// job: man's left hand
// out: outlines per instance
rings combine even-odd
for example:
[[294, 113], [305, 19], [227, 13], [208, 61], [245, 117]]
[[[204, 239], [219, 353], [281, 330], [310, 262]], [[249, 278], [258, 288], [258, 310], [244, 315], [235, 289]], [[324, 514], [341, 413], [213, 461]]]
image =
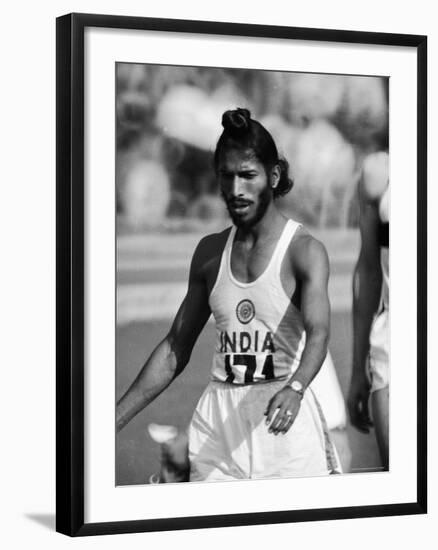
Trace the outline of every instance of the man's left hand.
[[266, 420], [266, 424], [269, 425], [268, 431], [277, 435], [281, 433], [285, 434], [291, 427], [299, 411], [302, 397], [289, 386], [285, 386], [272, 397], [269, 402], [265, 412]]

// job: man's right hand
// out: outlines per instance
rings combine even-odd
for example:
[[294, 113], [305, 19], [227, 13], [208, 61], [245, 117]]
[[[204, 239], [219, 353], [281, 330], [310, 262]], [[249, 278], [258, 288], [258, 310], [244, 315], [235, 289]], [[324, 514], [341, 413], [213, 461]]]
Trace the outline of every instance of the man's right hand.
[[369, 412], [370, 383], [369, 382], [365, 375], [358, 378], [353, 373], [353, 379], [350, 388], [347, 402], [350, 419], [353, 426], [363, 433], [369, 433], [370, 429], [373, 425]]

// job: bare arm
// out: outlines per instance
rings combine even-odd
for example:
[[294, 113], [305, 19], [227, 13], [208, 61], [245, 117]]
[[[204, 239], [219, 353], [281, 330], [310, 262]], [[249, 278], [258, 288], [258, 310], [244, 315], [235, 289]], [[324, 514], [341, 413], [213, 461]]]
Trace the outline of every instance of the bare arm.
[[201, 241], [193, 256], [190, 272], [188, 290], [175, 318], [169, 333], [155, 349], [146, 362], [129, 388], [117, 404], [116, 417], [117, 432], [121, 429], [139, 412], [156, 398], [182, 371], [189, 361], [193, 347], [211, 312], [208, 303], [208, 294], [202, 270], [205, 245]]
[[[298, 380], [305, 390], [319, 371], [326, 356], [329, 335], [330, 307], [327, 288], [328, 284], [329, 266], [327, 255], [323, 245], [308, 235], [301, 237], [301, 242], [296, 254], [293, 268], [297, 278], [301, 281], [301, 309], [306, 335], [306, 342], [299, 366], [284, 388], [271, 399], [267, 411], [267, 424], [272, 423], [268, 429], [275, 433], [286, 433], [290, 428], [299, 411], [301, 398], [299, 394], [291, 389], [290, 385], [294, 380]], [[278, 408], [278, 413], [272, 422], [273, 415]], [[286, 414], [288, 410], [291, 414]]]
[[365, 372], [365, 364], [369, 348], [369, 338], [372, 321], [378, 307], [380, 297], [382, 278], [377, 232], [379, 221], [377, 205], [361, 199], [361, 211], [360, 230], [362, 243], [359, 258], [354, 272], [353, 283], [353, 317], [354, 335], [353, 358], [353, 374]]
[[379, 202], [388, 184], [389, 168], [388, 154], [384, 152], [379, 152], [368, 155], [363, 162], [362, 177], [359, 183], [359, 195], [360, 217], [359, 224], [361, 239], [361, 251], [354, 271], [353, 286], [354, 343], [353, 354], [353, 376], [362, 376], [365, 372], [365, 366], [369, 348], [369, 338], [372, 321], [378, 307], [381, 290], [382, 277], [380, 261], [380, 251], [378, 241], [378, 228], [380, 219], [378, 209]]
[[374, 316], [378, 308], [381, 290], [382, 278], [378, 240], [378, 232], [379, 218], [377, 201], [370, 198], [364, 189], [364, 182], [362, 181], [359, 188], [361, 249], [354, 273], [353, 280], [353, 360], [352, 375], [348, 400], [348, 405], [351, 421], [361, 431], [368, 432], [371, 424], [368, 409], [369, 383], [366, 374], [366, 363], [369, 350], [369, 340], [371, 327]]
[[299, 380], [306, 389], [320, 369], [326, 357], [329, 337], [330, 315], [330, 306], [328, 294], [329, 263], [325, 247], [319, 242], [308, 236], [309, 240], [304, 253], [300, 255], [297, 267], [297, 274], [302, 281], [301, 308], [306, 335], [306, 342], [300, 363], [289, 383], [295, 379]]

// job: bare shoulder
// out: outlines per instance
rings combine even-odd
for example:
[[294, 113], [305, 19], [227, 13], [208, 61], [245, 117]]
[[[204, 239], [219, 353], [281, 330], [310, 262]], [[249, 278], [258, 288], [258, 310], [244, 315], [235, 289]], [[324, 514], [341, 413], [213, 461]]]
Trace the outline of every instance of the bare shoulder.
[[377, 152], [369, 155], [364, 159], [362, 169], [362, 177], [359, 186], [362, 199], [367, 202], [374, 202], [379, 200], [384, 193], [388, 185], [389, 175], [389, 157], [387, 152]]
[[212, 263], [219, 259], [219, 261], [227, 241], [231, 228], [228, 228], [220, 232], [207, 235], [200, 240], [193, 254], [191, 270], [202, 271]]
[[292, 240], [289, 247], [289, 254], [294, 271], [303, 275], [309, 275], [316, 271], [328, 274], [329, 268], [329, 264], [328, 255], [325, 247], [322, 242], [317, 239], [310, 234], [307, 229], [300, 227], [297, 233]]

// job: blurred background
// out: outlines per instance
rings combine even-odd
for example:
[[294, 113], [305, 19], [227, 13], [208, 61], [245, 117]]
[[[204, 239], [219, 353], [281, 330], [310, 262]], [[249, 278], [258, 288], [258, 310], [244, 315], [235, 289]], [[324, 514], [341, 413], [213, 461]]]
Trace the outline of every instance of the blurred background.
[[[202, 235], [231, 225], [219, 194], [213, 169], [213, 152], [221, 130], [221, 115], [226, 110], [244, 106], [271, 132], [281, 155], [287, 158], [295, 185], [292, 192], [277, 201], [284, 213], [301, 222], [326, 245], [330, 257], [331, 273], [329, 290], [332, 308], [331, 350], [342, 391], [346, 396], [351, 372], [351, 283], [353, 269], [359, 250], [357, 186], [363, 160], [370, 153], [388, 148], [388, 79], [381, 77], [275, 72], [241, 69], [166, 66], [118, 63], [116, 67], [117, 90], [116, 98], [117, 310], [117, 354], [116, 376], [117, 398], [125, 391], [150, 353], [164, 336], [185, 292], [190, 258]], [[159, 449], [146, 432], [148, 422], [173, 424], [185, 430], [200, 394], [208, 381], [214, 338], [213, 326], [209, 323], [199, 340], [187, 370], [149, 407], [137, 416], [117, 437], [116, 484], [121, 485], [147, 483], [148, 477], [159, 469]], [[347, 426], [353, 454], [352, 471], [368, 471], [380, 467], [373, 434], [363, 435]]]

